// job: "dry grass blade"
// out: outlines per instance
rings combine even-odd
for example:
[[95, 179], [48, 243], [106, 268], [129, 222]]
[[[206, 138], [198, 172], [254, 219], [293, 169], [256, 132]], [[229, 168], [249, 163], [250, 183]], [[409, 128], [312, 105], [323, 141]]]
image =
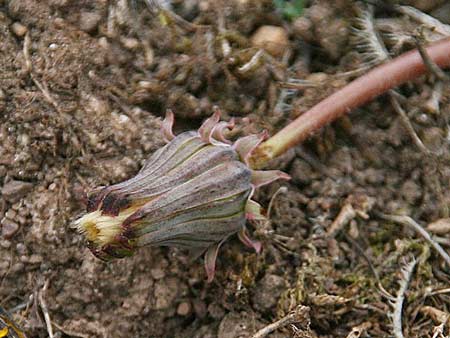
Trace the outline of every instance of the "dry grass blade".
[[[376, 29], [371, 11], [367, 10], [362, 10], [356, 21], [356, 26], [360, 28], [354, 28], [354, 38], [356, 46], [360, 51], [365, 61], [369, 65], [377, 65], [391, 59], [391, 58], [381, 38]], [[427, 155], [432, 154], [423, 143], [415, 131], [413, 126], [406, 113], [403, 109], [398, 101], [396, 93], [394, 90], [389, 90], [388, 94], [395, 111], [399, 114], [402, 123], [407, 132], [409, 133], [414, 143], [421, 151]], [[422, 44], [418, 42], [418, 49], [425, 63], [429, 69], [433, 69], [436, 73], [441, 74], [444, 72], [432, 62]], [[436, 68], [440, 71], [434, 69]]]
[[422, 236], [438, 253], [444, 260], [450, 268], [450, 257], [447, 252], [443, 249], [441, 245], [435, 241], [429, 233], [419, 224], [410, 217], [408, 216], [393, 215], [389, 215], [381, 213], [377, 213], [377, 216], [383, 219], [387, 220], [407, 226], [411, 228]]
[[361, 9], [355, 21], [355, 25], [353, 28], [353, 42], [356, 47], [362, 54], [363, 58], [367, 65], [371, 65], [371, 66], [379, 64], [390, 59], [390, 56], [382, 40], [376, 30], [373, 18], [372, 11], [364, 9]]
[[390, 90], [389, 93], [390, 100], [393, 107], [400, 117], [403, 126], [409, 134], [412, 139], [414, 143], [420, 151], [427, 155], [432, 155], [432, 153], [424, 144], [415, 131], [413, 126], [407, 114], [401, 106], [396, 97], [393, 90]]
[[354, 326], [351, 331], [347, 336], [346, 338], [358, 338], [369, 329], [372, 327], [372, 323], [370, 322], [363, 322], [363, 323], [357, 326]]
[[190, 32], [194, 32], [200, 29], [209, 29], [209, 26], [197, 25], [189, 22], [184, 19], [178, 15], [169, 10], [163, 8], [158, 0], [144, 0], [151, 13], [155, 15], [164, 15], [177, 24], [181, 28], [185, 30]]
[[404, 265], [401, 270], [401, 278], [399, 282], [400, 286], [398, 290], [395, 298], [387, 297], [389, 300], [389, 302], [393, 309], [393, 312], [388, 314], [388, 315], [392, 321], [393, 327], [393, 333], [396, 338], [404, 338], [402, 326], [402, 315], [403, 303], [405, 298], [405, 294], [408, 288], [414, 269], [417, 262], [414, 257], [410, 262]]
[[290, 312], [289, 314], [277, 321], [264, 327], [253, 335], [252, 338], [262, 338], [267, 336], [271, 333], [278, 329], [286, 326], [292, 324], [299, 322], [302, 322], [305, 327], [309, 327], [309, 307], [299, 305], [296, 309]]
[[450, 26], [444, 24], [435, 18], [422, 12], [422, 11], [410, 6], [396, 6], [396, 9], [401, 13], [406, 15], [419, 22], [423, 24], [434, 31], [439, 33], [445, 36], [450, 36]]
[[43, 294], [47, 290], [49, 285], [48, 279], [45, 283], [43, 288], [38, 293], [38, 301], [40, 306], [43, 313], [49, 338], [53, 338], [54, 336], [53, 331], [52, 324], [49, 313], [48, 308], [44, 299]]

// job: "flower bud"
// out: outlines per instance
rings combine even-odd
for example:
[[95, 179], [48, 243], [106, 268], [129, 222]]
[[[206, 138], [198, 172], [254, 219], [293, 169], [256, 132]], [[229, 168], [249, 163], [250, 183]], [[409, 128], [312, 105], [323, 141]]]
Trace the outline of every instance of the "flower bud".
[[16, 325], [9, 314], [4, 310], [0, 306], [0, 338], [26, 338], [26, 336], [24, 332]]
[[256, 220], [263, 218], [260, 205], [251, 200], [254, 189], [279, 178], [288, 179], [289, 176], [279, 171], [255, 171], [249, 167], [247, 161], [250, 154], [265, 137], [265, 133], [240, 138], [233, 144], [224, 137], [224, 130], [233, 128], [234, 122], [220, 122], [220, 113], [218, 109], [212, 116], [204, 122], [198, 131], [187, 131], [175, 137], [172, 132], [173, 114], [169, 111], [162, 125], [162, 133], [167, 143], [150, 157], [136, 176], [124, 182], [107, 187], [96, 189], [88, 195], [87, 214], [76, 221], [76, 228], [87, 237], [91, 251], [98, 257], [105, 260], [132, 255], [137, 248], [148, 245], [155, 246], [174, 246], [188, 249], [198, 254], [205, 252], [205, 265], [209, 281], [213, 279], [217, 254], [220, 246], [228, 237], [236, 233], [245, 244], [259, 251], [261, 245], [248, 237], [245, 225], [247, 219]]

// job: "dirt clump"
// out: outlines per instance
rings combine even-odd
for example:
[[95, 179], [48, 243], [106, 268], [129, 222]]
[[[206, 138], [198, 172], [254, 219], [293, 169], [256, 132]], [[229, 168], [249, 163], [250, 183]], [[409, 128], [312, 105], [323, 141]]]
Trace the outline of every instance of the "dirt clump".
[[[302, 16], [289, 20], [274, 1], [160, 1], [162, 8], [147, 8], [144, 1], [53, 1], [12, 0], [0, 2], [0, 223], [0, 304], [31, 337], [49, 336], [44, 312], [49, 314], [55, 337], [178, 337], [216, 338], [249, 337], [261, 328], [303, 306], [309, 309], [310, 321], [281, 327], [269, 337], [347, 337], [358, 330], [371, 337], [392, 336], [391, 305], [385, 290], [395, 296], [405, 269], [415, 261], [403, 307], [403, 333], [407, 336], [431, 337], [439, 324], [437, 311], [448, 311], [448, 270], [441, 256], [407, 224], [409, 219], [437, 234], [437, 241], [447, 249], [449, 244], [444, 227], [449, 211], [450, 154], [448, 144], [449, 87], [440, 85], [434, 76], [426, 76], [398, 89], [398, 97], [418, 135], [431, 154], [421, 151], [387, 98], [382, 97], [321, 130], [309, 140], [270, 164], [290, 174], [293, 179], [256, 191], [256, 199], [270, 209], [270, 221], [252, 229], [263, 245], [263, 252], [258, 256], [232, 238], [221, 247], [215, 280], [208, 285], [201, 260], [190, 262], [187, 252], [163, 248], [144, 248], [131, 258], [105, 263], [93, 257], [71, 225], [85, 211], [86, 193], [93, 188], [120, 182], [136, 174], [146, 159], [164, 143], [159, 131], [161, 118], [168, 107], [176, 113], [176, 130], [195, 129], [217, 104], [223, 110], [225, 119], [236, 117], [235, 136], [267, 130], [272, 134], [323, 98], [369, 69], [366, 50], [354, 44], [355, 16], [359, 15], [354, 1], [307, 1]], [[392, 55], [411, 49], [411, 21], [383, 7], [376, 10], [372, 19]], [[266, 25], [282, 29], [283, 54], [269, 53], [252, 43], [252, 35]], [[429, 2], [427, 10], [439, 11], [442, 1]], [[402, 224], [385, 215], [405, 216]], [[408, 1], [413, 6], [423, 1]]]

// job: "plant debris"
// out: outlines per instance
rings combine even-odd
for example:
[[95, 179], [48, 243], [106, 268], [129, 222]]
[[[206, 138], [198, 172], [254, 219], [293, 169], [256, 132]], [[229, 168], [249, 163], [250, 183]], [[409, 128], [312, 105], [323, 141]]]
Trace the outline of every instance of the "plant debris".
[[[270, 209], [270, 218], [252, 227], [263, 247], [259, 256], [232, 238], [222, 246], [213, 283], [207, 284], [201, 262], [191, 262], [182, 250], [163, 248], [142, 248], [139, 254], [125, 260], [103, 263], [88, 253], [82, 236], [69, 226], [83, 214], [88, 192], [95, 187], [108, 186], [130, 179], [163, 143], [159, 131], [165, 110], [172, 109], [177, 117], [176, 134], [196, 129], [217, 104], [226, 122], [235, 117], [236, 126], [227, 137], [238, 138], [266, 130], [272, 135], [310, 108], [374, 66], [373, 46], [360, 49], [365, 41], [353, 38], [362, 31], [361, 22], [368, 23], [392, 58], [414, 48], [445, 37], [449, 23], [433, 21], [445, 16], [445, 1], [408, 1], [409, 8], [378, 6], [362, 17], [360, 1], [304, 1], [300, 16], [285, 18], [271, 0], [189, 1], [54, 1], [10, 0], [0, 2], [0, 240], [0, 305], [29, 337], [187, 337], [250, 337], [265, 328], [275, 329], [269, 337], [383, 337], [395, 335], [389, 313], [394, 311], [380, 289], [396, 294], [403, 257], [416, 257], [407, 287], [402, 289], [401, 328], [403, 336], [440, 337], [449, 336], [449, 270], [435, 243], [448, 255], [449, 246], [445, 220], [449, 219], [450, 183], [448, 131], [450, 87], [432, 71], [396, 89], [394, 94], [414, 131], [413, 135], [387, 98], [382, 96], [319, 131], [301, 146], [269, 163], [270, 169], [281, 170], [293, 177], [290, 182], [277, 182], [258, 190], [252, 198]], [[284, 29], [283, 52], [275, 56], [252, 44], [252, 36], [264, 25]], [[420, 226], [429, 236], [422, 237], [413, 226], [397, 225], [398, 216]], [[301, 308], [309, 311], [287, 325], [277, 325]], [[439, 157], [419, 150], [411, 137], [417, 136], [424, 146]], [[351, 206], [355, 214], [338, 216]], [[357, 196], [371, 202], [360, 207]], [[385, 220], [380, 214], [396, 217]]]

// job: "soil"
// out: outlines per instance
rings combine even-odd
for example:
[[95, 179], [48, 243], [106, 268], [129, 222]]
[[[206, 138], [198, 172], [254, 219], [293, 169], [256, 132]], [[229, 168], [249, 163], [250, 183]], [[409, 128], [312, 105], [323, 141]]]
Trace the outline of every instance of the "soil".
[[[446, 249], [449, 245], [450, 162], [448, 121], [450, 117], [450, 88], [429, 75], [400, 88], [401, 102], [419, 138], [437, 155], [427, 155], [416, 146], [387, 97], [382, 97], [319, 131], [309, 140], [270, 164], [292, 175], [291, 182], [277, 182], [257, 192], [256, 199], [266, 207], [271, 203], [270, 222], [254, 228], [254, 236], [263, 241], [263, 251], [258, 256], [233, 237], [220, 250], [214, 282], [207, 284], [201, 258], [191, 264], [185, 251], [165, 248], [143, 248], [133, 257], [105, 263], [95, 258], [86, 247], [84, 239], [70, 225], [85, 212], [86, 193], [95, 187], [116, 183], [133, 176], [152, 153], [164, 143], [158, 128], [166, 108], [175, 112], [177, 132], [197, 128], [216, 104], [224, 111], [224, 120], [235, 116], [240, 135], [267, 129], [271, 134], [329, 94], [356, 77], [367, 63], [367, 51], [357, 49], [354, 42], [355, 1], [307, 1], [301, 17], [288, 19], [269, 1], [243, 0], [221, 1], [160, 1], [169, 12], [152, 13], [142, 1], [0, 0], [0, 305], [30, 337], [49, 337], [45, 316], [49, 316], [54, 337], [175, 337], [220, 338], [249, 337], [261, 328], [303, 305], [307, 310], [306, 318], [281, 328], [268, 337], [393, 337], [392, 307], [382, 288], [396, 297], [404, 268], [415, 258], [416, 264], [406, 291], [402, 318], [403, 334], [408, 337], [432, 337], [442, 323], [442, 338], [448, 333], [450, 269], [438, 253], [410, 227], [384, 219], [383, 214], [408, 216], [423, 226], [439, 220], [438, 240]], [[418, 24], [384, 6], [375, 12], [384, 41], [393, 56], [413, 47], [410, 39]], [[283, 41], [283, 54], [266, 55], [247, 71], [241, 69], [257, 52], [250, 37], [263, 25], [281, 26], [289, 39]], [[404, 1], [443, 20], [446, 1]], [[307, 80], [307, 86], [297, 90], [282, 89], [280, 83]], [[347, 220], [335, 222], [347, 210], [353, 210]], [[224, 42], [229, 44], [231, 54], [224, 53]], [[173, 12], [186, 21], [174, 20]], [[438, 104], [432, 98], [439, 91]]]

